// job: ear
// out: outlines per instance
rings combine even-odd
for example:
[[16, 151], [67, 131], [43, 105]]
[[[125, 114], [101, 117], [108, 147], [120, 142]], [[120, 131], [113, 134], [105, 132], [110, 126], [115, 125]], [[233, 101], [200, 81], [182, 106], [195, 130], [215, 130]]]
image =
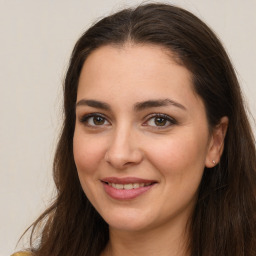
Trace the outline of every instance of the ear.
[[206, 154], [205, 166], [209, 168], [211, 168], [215, 166], [220, 160], [221, 156], [223, 152], [224, 146], [224, 141], [228, 126], [228, 117], [224, 116], [225, 117], [222, 117], [218, 125], [217, 125], [213, 128], [212, 133], [210, 137], [207, 155]]

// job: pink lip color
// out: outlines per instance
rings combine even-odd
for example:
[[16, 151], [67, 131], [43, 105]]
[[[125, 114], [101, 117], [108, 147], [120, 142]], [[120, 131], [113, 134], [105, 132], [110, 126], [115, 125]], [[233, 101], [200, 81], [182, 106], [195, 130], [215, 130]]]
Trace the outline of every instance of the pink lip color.
[[[111, 197], [118, 200], [126, 200], [133, 199], [139, 196], [152, 188], [156, 183], [156, 182], [152, 180], [148, 180], [132, 177], [121, 178], [113, 177], [109, 177], [101, 180], [103, 184], [106, 193]], [[127, 189], [118, 189], [111, 187], [113, 186], [108, 185], [108, 183], [124, 184], [137, 183], [151, 183], [153, 184], [143, 187], [141, 187], [133, 189], [125, 190]]]

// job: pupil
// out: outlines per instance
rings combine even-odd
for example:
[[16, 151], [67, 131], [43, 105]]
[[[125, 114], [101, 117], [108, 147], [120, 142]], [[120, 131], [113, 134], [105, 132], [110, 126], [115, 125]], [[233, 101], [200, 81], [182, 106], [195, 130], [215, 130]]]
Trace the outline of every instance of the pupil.
[[164, 126], [166, 123], [166, 119], [159, 117], [158, 116], [155, 120], [155, 124], [158, 126]]
[[103, 118], [98, 116], [99, 117], [94, 117], [93, 121], [95, 125], [100, 125], [104, 124], [104, 119]]

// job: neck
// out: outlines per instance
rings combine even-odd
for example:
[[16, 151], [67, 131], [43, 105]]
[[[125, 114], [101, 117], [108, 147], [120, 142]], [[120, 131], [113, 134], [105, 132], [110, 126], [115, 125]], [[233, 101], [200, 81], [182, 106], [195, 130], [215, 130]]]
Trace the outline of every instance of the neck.
[[110, 228], [110, 239], [108, 244], [106, 248], [102, 254], [102, 256], [118, 256], [122, 255], [127, 256], [143, 255], [154, 256], [188, 256], [189, 254], [187, 250], [187, 233], [185, 224], [182, 229], [181, 226], [176, 223], [176, 226], [171, 226], [165, 225], [164, 228], [158, 227], [154, 229], [149, 230], [137, 231], [122, 231]]

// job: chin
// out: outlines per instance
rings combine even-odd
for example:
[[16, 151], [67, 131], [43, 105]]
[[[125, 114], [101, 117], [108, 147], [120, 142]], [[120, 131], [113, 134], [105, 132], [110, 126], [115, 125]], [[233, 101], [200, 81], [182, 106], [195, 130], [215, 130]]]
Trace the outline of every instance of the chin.
[[152, 222], [154, 222], [147, 213], [142, 213], [136, 210], [135, 211], [129, 211], [125, 211], [117, 212], [113, 212], [107, 215], [103, 214], [102, 215], [104, 219], [108, 224], [110, 228], [122, 231], [138, 232], [139, 231], [144, 230], [150, 226], [151, 226]]
[[146, 229], [149, 226], [146, 224], [138, 221], [134, 222], [133, 220], [117, 220], [113, 221], [110, 221], [108, 222], [109, 226], [110, 229], [122, 231], [127, 232], [138, 232]]

